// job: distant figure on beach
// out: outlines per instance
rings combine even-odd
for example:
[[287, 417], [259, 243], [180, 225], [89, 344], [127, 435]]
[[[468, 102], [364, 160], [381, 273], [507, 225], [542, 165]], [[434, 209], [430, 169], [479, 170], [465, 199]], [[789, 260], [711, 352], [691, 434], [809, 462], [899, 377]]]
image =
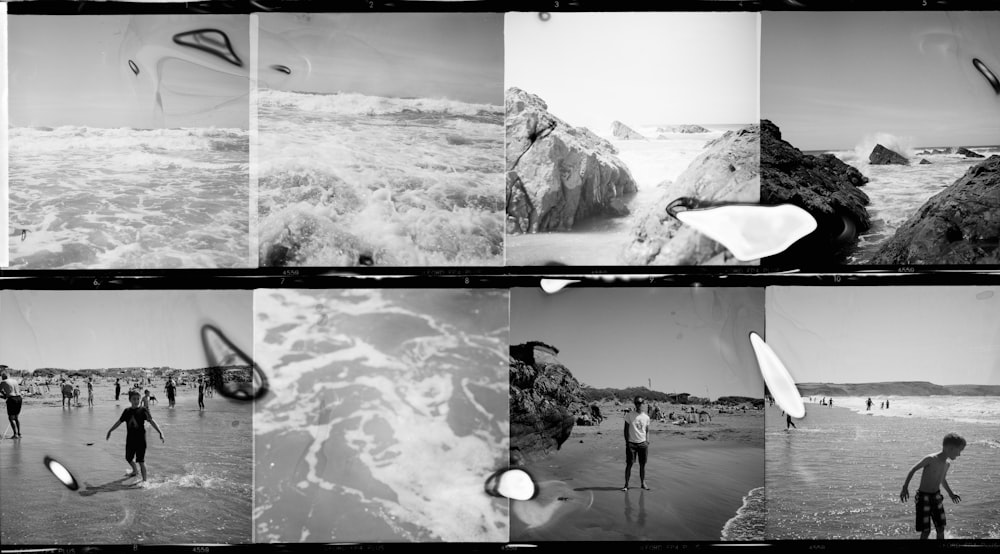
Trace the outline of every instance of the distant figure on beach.
[[[198, 391], [198, 398], [199, 410], [205, 410], [204, 399], [204, 385], [201, 379], [199, 378], [197, 383]], [[596, 407], [598, 416], [599, 416], [600, 412], [599, 408], [595, 404], [592, 408], [592, 410]], [[598, 420], [598, 425], [600, 422]]]
[[949, 433], [943, 438], [941, 451], [925, 457], [910, 470], [904, 482], [900, 496], [901, 502], [906, 502], [909, 496], [908, 485], [915, 472], [923, 468], [919, 487], [915, 497], [916, 509], [916, 530], [921, 533], [920, 539], [927, 539], [930, 533], [931, 521], [933, 521], [937, 539], [943, 540], [946, 517], [940, 487], [943, 486], [954, 503], [961, 502], [961, 497], [952, 491], [946, 479], [946, 475], [951, 461], [960, 456], [966, 445], [966, 440], [957, 434]]
[[640, 475], [640, 484], [643, 489], [650, 490], [645, 481], [645, 468], [648, 451], [648, 431], [650, 419], [646, 413], [646, 407], [642, 397], [638, 396], [634, 398], [635, 410], [627, 413], [625, 417], [624, 436], [626, 443], [626, 458], [625, 485], [622, 489], [624, 492], [628, 490], [632, 467], [635, 458], [638, 458]]
[[139, 464], [143, 481], [147, 481], [147, 472], [144, 461], [146, 448], [145, 425], [147, 420], [159, 434], [161, 442], [165, 442], [163, 434], [147, 409], [139, 406], [140, 398], [138, 391], [129, 391], [129, 400], [133, 406], [124, 410], [119, 419], [107, 433], [106, 440], [109, 440], [112, 432], [124, 422], [127, 427], [127, 434], [125, 450], [125, 457], [133, 470], [125, 477], [134, 477], [139, 475], [135, 463]]
[[61, 387], [62, 401], [62, 406], [66, 407], [67, 405], [72, 406], [73, 392], [73, 388], [71, 384], [63, 380]]
[[[604, 418], [601, 412], [599, 405], [595, 403], [590, 406], [590, 414], [592, 419], [596, 425], [600, 425]], [[203, 408], [203, 404], [201, 404], [202, 386], [199, 380], [199, 403]]]
[[116, 402], [119, 401], [120, 396], [121, 386], [120, 379], [116, 378], [115, 385], [115, 398]]
[[88, 395], [88, 407], [94, 407], [93, 394], [93, 384], [91, 379], [88, 379], [87, 383]]
[[884, 409], [885, 408], [884, 401], [880, 403], [880, 409]]
[[148, 410], [150, 408], [150, 404], [151, 398], [149, 389], [145, 389], [144, 394], [140, 402], [140, 407], [144, 408]]
[[833, 406], [834, 402], [834, 401], [831, 397], [828, 402], [828, 406], [831, 407]]
[[82, 406], [80, 399], [81, 390], [79, 386], [74, 383], [73, 394], [74, 403], [78, 407]]
[[786, 414], [786, 430], [790, 429], [789, 428], [789, 427], [793, 428], [797, 428], [792, 419], [790, 415], [791, 414]]
[[873, 404], [873, 402], [870, 397], [869, 397], [866, 402], [866, 411], [870, 411]]
[[0, 374], [0, 398], [5, 399], [8, 418], [11, 427], [14, 433], [12, 438], [21, 438], [21, 428], [19, 420], [19, 415], [22, 405], [22, 401], [16, 381], [8, 377], [7, 372]]
[[885, 403], [885, 408], [888, 409], [889, 409], [889, 400], [887, 399]]
[[176, 386], [172, 378], [168, 378], [165, 386], [165, 390], [167, 395], [168, 401], [168, 407], [173, 408], [175, 404], [175, 392]]

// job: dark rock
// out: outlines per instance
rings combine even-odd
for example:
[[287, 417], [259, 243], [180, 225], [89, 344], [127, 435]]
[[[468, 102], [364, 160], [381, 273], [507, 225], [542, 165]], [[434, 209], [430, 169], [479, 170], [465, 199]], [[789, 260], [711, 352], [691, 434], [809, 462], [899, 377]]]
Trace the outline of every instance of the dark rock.
[[866, 206], [870, 203], [867, 195], [858, 188], [869, 181], [857, 169], [828, 154], [817, 156], [806, 155], [782, 139], [779, 128], [768, 120], [761, 120], [761, 203], [767, 205], [792, 204], [804, 209], [816, 219], [818, 227], [814, 232], [795, 243], [783, 253], [767, 258], [766, 264], [797, 267], [805, 265], [842, 263], [852, 247], [856, 244], [858, 234], [868, 230], [872, 224]]
[[730, 131], [710, 143], [707, 147], [674, 182], [664, 182], [657, 186], [662, 190], [658, 199], [637, 216], [631, 231], [631, 238], [623, 256], [624, 262], [630, 265], [721, 265], [741, 263], [732, 256], [725, 247], [667, 214], [665, 206], [680, 197], [691, 197], [706, 201], [758, 202], [760, 191], [759, 168], [760, 144], [759, 126], [752, 125], [736, 131]]
[[615, 138], [626, 140], [648, 140], [644, 136], [622, 123], [618, 121], [614, 121], [612, 124], [612, 133]]
[[516, 88], [509, 88], [505, 94], [506, 156], [507, 163], [506, 191], [507, 232], [512, 233], [571, 230], [576, 222], [589, 217], [618, 215], [620, 208], [612, 207], [612, 202], [636, 191], [636, 184], [626, 165], [616, 157], [617, 151], [611, 143], [585, 128], [574, 128], [548, 113], [546, 104], [540, 98]]
[[909, 165], [909, 160], [904, 156], [886, 148], [880, 144], [877, 144], [869, 156], [869, 163], [873, 165], [887, 165], [892, 164], [905, 165]]
[[928, 165], [932, 163], [927, 160], [922, 158], [921, 159], [918, 165]]
[[968, 158], [983, 158], [984, 156], [968, 149], [963, 147], [958, 147], [955, 151], [956, 154], [961, 154]]
[[[561, 446], [569, 437], [576, 420], [575, 414], [585, 409], [587, 405], [580, 385], [570, 372], [552, 353], [555, 349], [541, 343], [528, 343], [511, 346], [510, 375], [510, 430], [511, 460], [529, 461], [541, 459]], [[529, 357], [533, 362], [527, 363]]]
[[937, 264], [946, 265], [1000, 264], [1000, 156], [994, 155], [970, 169], [953, 184], [930, 199], [898, 229], [894, 236], [873, 255], [869, 263], [879, 265]]
[[656, 133], [705, 133], [712, 132], [708, 129], [697, 125], [683, 124], [685, 125], [675, 125], [660, 127], [656, 129]]

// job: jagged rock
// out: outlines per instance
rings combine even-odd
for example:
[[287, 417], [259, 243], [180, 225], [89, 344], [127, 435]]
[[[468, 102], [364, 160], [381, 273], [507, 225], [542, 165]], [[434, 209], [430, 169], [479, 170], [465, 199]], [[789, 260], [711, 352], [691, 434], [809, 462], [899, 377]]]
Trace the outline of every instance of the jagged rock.
[[624, 263], [631, 265], [720, 265], [740, 263], [723, 246], [666, 214], [666, 205], [680, 197], [690, 197], [710, 201], [758, 202], [760, 189], [759, 168], [760, 137], [758, 125], [752, 125], [737, 131], [730, 131], [708, 144], [706, 148], [673, 183], [668, 181], [658, 185], [662, 192], [656, 202], [639, 214], [631, 231], [631, 239], [623, 255]]
[[984, 156], [968, 149], [964, 147], [958, 147], [954, 153], [963, 155], [968, 158], [983, 158]]
[[858, 170], [829, 154], [818, 156], [806, 155], [782, 139], [779, 128], [767, 119], [761, 121], [761, 203], [768, 205], [793, 204], [809, 212], [817, 222], [817, 229], [788, 248], [785, 252], [768, 258], [766, 263], [785, 266], [842, 263], [849, 250], [857, 241], [857, 236], [871, 227], [870, 217], [865, 206], [869, 205], [869, 197], [858, 188], [869, 181]]
[[933, 163], [925, 159], [921, 158], [921, 159], [918, 165], [928, 165]]
[[683, 124], [685, 125], [675, 125], [659, 127], [656, 130], [657, 133], [706, 133], [711, 132], [709, 129], [696, 125]]
[[905, 165], [909, 165], [909, 161], [906, 157], [879, 144], [877, 144], [869, 156], [869, 163], [873, 165], [887, 165], [892, 164]]
[[587, 407], [580, 385], [568, 369], [559, 362], [555, 355], [559, 351], [542, 343], [532, 342], [511, 346], [510, 373], [510, 439], [512, 460], [537, 460], [558, 449], [569, 437], [576, 420], [575, 414]]
[[898, 229], [894, 236], [873, 255], [869, 263], [879, 265], [939, 264], [944, 265], [1000, 264], [1000, 156], [994, 155], [970, 169], [953, 184], [930, 199]]
[[619, 121], [614, 121], [612, 124], [612, 133], [615, 138], [626, 140], [648, 140], [644, 136]]
[[613, 145], [585, 128], [574, 128], [548, 113], [546, 103], [536, 96], [515, 88], [509, 88], [505, 94], [506, 156], [507, 163], [506, 188], [507, 232], [512, 233], [571, 230], [576, 222], [592, 216], [613, 216], [621, 212], [613, 206], [613, 201], [636, 191], [636, 184], [626, 165], [616, 157], [617, 151]]

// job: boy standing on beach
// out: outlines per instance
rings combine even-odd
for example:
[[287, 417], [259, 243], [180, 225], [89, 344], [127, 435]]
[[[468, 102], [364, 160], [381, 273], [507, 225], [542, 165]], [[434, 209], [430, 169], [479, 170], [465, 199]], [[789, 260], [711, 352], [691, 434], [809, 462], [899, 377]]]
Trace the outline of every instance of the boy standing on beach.
[[624, 436], [626, 441], [626, 457], [625, 486], [621, 489], [626, 492], [628, 489], [633, 461], [637, 456], [639, 463], [641, 488], [650, 490], [645, 481], [645, 468], [648, 450], [648, 438], [647, 434], [651, 418], [646, 413], [646, 406], [642, 397], [637, 396], [634, 400], [635, 410], [625, 414]]
[[21, 438], [21, 428], [19, 420], [19, 415], [22, 405], [22, 399], [19, 392], [17, 382], [9, 378], [5, 372], [0, 375], [0, 398], [5, 399], [9, 422], [14, 433], [12, 438]]
[[119, 419], [107, 433], [106, 440], [109, 440], [112, 432], [124, 422], [127, 427], [127, 434], [125, 450], [125, 456], [133, 471], [126, 477], [134, 477], [139, 475], [135, 463], [139, 464], [143, 481], [147, 481], [147, 473], [144, 461], [146, 447], [145, 428], [144, 422], [148, 421], [159, 434], [161, 442], [165, 442], [163, 434], [147, 409], [139, 406], [140, 394], [134, 390], [129, 392], [129, 400], [132, 406], [125, 409]]
[[908, 485], [916, 470], [923, 469], [919, 486], [915, 497], [916, 507], [916, 530], [921, 533], [920, 539], [928, 539], [930, 532], [930, 524], [933, 519], [937, 539], [943, 540], [946, 521], [943, 499], [939, 489], [942, 485], [954, 503], [961, 502], [960, 496], [953, 493], [945, 478], [951, 461], [959, 457], [966, 444], [965, 439], [954, 433], [950, 433], [944, 437], [941, 451], [925, 457], [909, 471], [900, 494], [901, 503], [909, 498]]

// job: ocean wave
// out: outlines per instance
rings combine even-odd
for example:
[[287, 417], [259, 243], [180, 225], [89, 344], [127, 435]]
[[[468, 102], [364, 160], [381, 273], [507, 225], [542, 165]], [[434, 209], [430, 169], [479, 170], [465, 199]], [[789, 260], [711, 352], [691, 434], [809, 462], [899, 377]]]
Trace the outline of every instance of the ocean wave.
[[71, 150], [122, 151], [132, 151], [139, 149], [147, 151], [232, 150], [249, 150], [249, 134], [246, 130], [223, 128], [159, 129], [149, 130], [122, 128], [95, 128], [71, 126], [63, 126], [55, 128], [12, 128], [8, 130], [11, 155], [38, 153], [48, 153]]
[[453, 100], [428, 98], [395, 98], [363, 95], [355, 93], [313, 94], [271, 90], [263, 90], [258, 93], [258, 105], [264, 107], [279, 107], [292, 108], [312, 112], [319, 112], [343, 115], [377, 115], [411, 113], [416, 116], [422, 114], [435, 113], [471, 116], [503, 116], [503, 106], [468, 103]]
[[743, 504], [737, 511], [736, 515], [725, 523], [721, 535], [721, 539], [727, 541], [760, 541], [765, 539], [766, 519], [766, 499], [764, 487], [758, 487], [751, 490], [743, 499]]

